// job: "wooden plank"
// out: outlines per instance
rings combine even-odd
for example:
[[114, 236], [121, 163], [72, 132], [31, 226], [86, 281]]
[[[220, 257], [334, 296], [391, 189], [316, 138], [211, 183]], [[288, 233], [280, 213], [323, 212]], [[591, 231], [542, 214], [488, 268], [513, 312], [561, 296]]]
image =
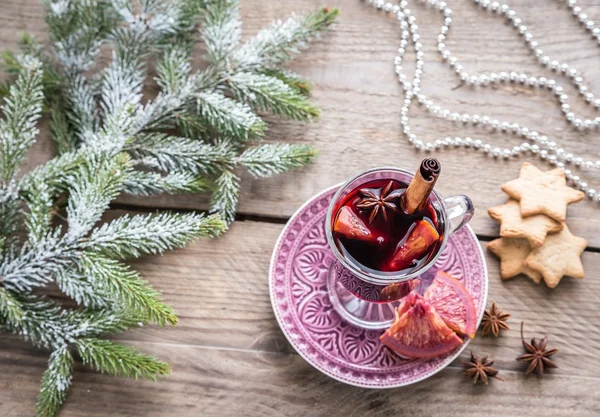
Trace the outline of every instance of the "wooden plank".
[[[414, 169], [423, 155], [413, 150], [401, 135], [399, 122], [402, 93], [393, 71], [393, 55], [398, 45], [398, 23], [393, 19], [358, 0], [336, 0], [329, 5], [343, 8], [340, 23], [320, 42], [292, 63], [290, 67], [314, 82], [313, 98], [323, 111], [322, 119], [317, 123], [307, 125], [268, 117], [270, 128], [267, 140], [311, 144], [320, 149], [321, 155], [316, 164], [304, 170], [264, 180], [254, 180], [244, 174], [239, 213], [285, 218], [290, 216], [304, 201], [317, 192], [369, 167], [391, 165]], [[567, 126], [558, 107], [549, 93], [511, 85], [491, 89], [473, 89], [459, 85], [458, 79], [439, 61], [433, 41], [441, 24], [440, 14], [415, 4], [414, 12], [420, 22], [426, 62], [423, 90], [437, 101], [462, 113], [485, 113], [497, 118], [529, 126], [551, 136], [568, 149], [600, 160], [593, 133], [578, 132]], [[553, 72], [541, 70], [511, 28], [469, 2], [453, 3], [454, 25], [447, 43], [471, 72], [514, 70], [554, 77]], [[517, 176], [521, 160], [497, 161], [458, 148], [437, 153], [444, 166], [444, 174], [439, 183], [439, 190], [445, 195], [464, 193], [473, 197], [477, 212], [472, 224], [479, 235], [493, 236], [497, 234], [497, 225], [484, 214], [488, 207], [506, 201], [499, 185]], [[600, 91], [599, 52], [562, 3], [532, 0], [516, 4], [516, 10], [537, 36], [543, 49], [551, 56], [569, 63], [579, 69], [595, 91]], [[9, 0], [0, 19], [0, 48], [14, 48], [20, 31], [27, 30], [45, 40], [42, 9], [37, 0], [18, 1]], [[282, 0], [274, 8], [271, 2], [259, 0], [241, 2], [246, 36], [255, 33], [273, 19], [322, 6], [315, 0]], [[483, 132], [431, 118], [419, 109], [414, 111], [414, 131], [428, 138], [462, 135], [485, 138], [497, 145], [517, 145], [521, 140], [508, 135]], [[597, 204], [587, 201], [571, 207], [569, 220], [572, 230], [588, 239], [593, 247], [600, 248], [600, 235], [589, 231], [600, 229]], [[208, 200], [203, 196], [162, 196], [151, 198], [124, 196], [118, 201], [135, 206], [206, 209]], [[34, 151], [35, 157], [30, 166], [49, 156], [52, 147], [47, 143]], [[584, 173], [592, 178], [591, 185], [600, 190], [600, 171]], [[600, 14], [600, 5], [583, 2], [590, 15]], [[573, 102], [573, 107], [591, 116], [581, 103]], [[578, 96], [568, 84], [565, 91], [573, 98]], [[196, 64], [200, 65], [201, 59], [198, 51]], [[48, 141], [47, 131], [41, 141]]]
[[[494, 380], [489, 387], [476, 386], [460, 375], [461, 370], [454, 365], [425, 381], [405, 388], [386, 390], [368, 390], [344, 385], [316, 371], [299, 356], [257, 351], [231, 350], [167, 344], [144, 344], [143, 349], [160, 357], [170, 358], [174, 371], [168, 379], [158, 383], [118, 379], [78, 368], [68, 400], [60, 417], [130, 417], [143, 415], [147, 417], [246, 416], [408, 416], [415, 417], [436, 416], [459, 417], [543, 415], [550, 417], [579, 416], [584, 417], [600, 414], [599, 378], [555, 374], [547, 376], [544, 380], [526, 379], [519, 372], [503, 371], [504, 382]], [[40, 378], [45, 365], [45, 358], [24, 348], [22, 343], [14, 340], [1, 340], [0, 360], [3, 376], [0, 382], [0, 406], [5, 417], [27, 417], [32, 416]]]
[[[512, 314], [511, 329], [497, 339], [477, 336], [470, 347], [474, 352], [493, 356], [507, 381], [493, 384], [487, 393], [462, 379], [456, 366], [427, 381], [407, 389], [378, 392], [347, 387], [322, 375], [297, 356], [277, 326], [269, 301], [267, 278], [270, 253], [282, 226], [257, 222], [237, 222], [223, 239], [199, 242], [183, 250], [141, 260], [134, 265], [165, 297], [180, 315], [180, 324], [172, 328], [147, 327], [126, 333], [118, 338], [171, 362], [174, 369], [172, 377], [158, 384], [129, 381], [106, 377], [78, 368], [73, 391], [61, 416], [117, 416], [148, 415], [208, 416], [263, 415], [359, 415], [370, 410], [373, 415], [446, 415], [450, 416], [515, 415], [520, 411], [535, 414], [538, 409], [551, 416], [595, 414], [598, 410], [597, 376], [600, 371], [596, 358], [600, 355], [600, 335], [597, 328], [597, 305], [600, 282], [600, 253], [584, 253], [587, 278], [579, 281], [566, 278], [555, 291], [534, 284], [523, 276], [504, 283], [499, 277], [498, 262], [488, 255], [490, 278], [489, 300]], [[0, 338], [0, 368], [3, 374], [0, 384], [0, 409], [9, 417], [30, 416], [47, 355], [10, 336]], [[521, 366], [513, 359], [521, 352], [518, 324], [522, 319], [527, 323], [526, 335], [530, 337], [548, 334], [552, 345], [560, 349], [557, 360], [559, 367], [548, 379], [524, 381], [520, 374]]]
[[[268, 269], [272, 249], [283, 226], [258, 222], [237, 222], [223, 238], [213, 241], [201, 241], [183, 250], [166, 254], [160, 257], [147, 257], [135, 263], [135, 267], [157, 288], [161, 290], [168, 303], [173, 306], [180, 316], [179, 326], [164, 329], [149, 327], [128, 332], [123, 337], [127, 340], [223, 347], [289, 353], [293, 351], [279, 329], [272, 312], [268, 287]], [[504, 365], [512, 364], [520, 349], [519, 322], [526, 321], [526, 335], [530, 337], [547, 334], [552, 342], [560, 348], [561, 371], [572, 375], [592, 376], [600, 374], [600, 365], [593, 360], [600, 355], [600, 334], [596, 324], [598, 296], [594, 295], [600, 293], [600, 253], [585, 252], [583, 258], [586, 274], [583, 280], [564, 278], [557, 288], [552, 290], [543, 285], [536, 285], [525, 277], [519, 277], [503, 282], [499, 275], [499, 262], [485, 250], [489, 268], [489, 302], [496, 301], [501, 308], [511, 313], [511, 330], [498, 339], [477, 337], [472, 345], [474, 350], [493, 354]]]

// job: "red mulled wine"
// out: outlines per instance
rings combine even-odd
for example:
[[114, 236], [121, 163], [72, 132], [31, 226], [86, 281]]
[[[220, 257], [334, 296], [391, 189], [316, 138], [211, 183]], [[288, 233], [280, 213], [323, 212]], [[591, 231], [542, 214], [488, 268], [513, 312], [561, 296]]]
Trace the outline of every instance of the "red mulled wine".
[[409, 271], [420, 267], [430, 259], [436, 252], [443, 239], [437, 211], [429, 201], [420, 209], [409, 215], [402, 209], [401, 198], [409, 185], [396, 180], [374, 180], [361, 185], [348, 194], [336, 207], [332, 226], [334, 239], [339, 250], [345, 257], [353, 259], [368, 268], [384, 272]]

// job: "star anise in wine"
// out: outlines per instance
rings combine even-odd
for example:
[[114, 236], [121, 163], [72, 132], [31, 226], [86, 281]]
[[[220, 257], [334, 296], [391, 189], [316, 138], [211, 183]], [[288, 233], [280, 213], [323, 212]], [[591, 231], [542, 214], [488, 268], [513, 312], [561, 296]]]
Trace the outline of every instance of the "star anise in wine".
[[484, 316], [482, 320], [482, 333], [485, 337], [485, 335], [491, 332], [495, 337], [499, 337], [500, 330], [508, 330], [509, 327], [506, 322], [510, 316], [510, 314], [502, 312], [497, 306], [495, 302], [493, 302], [489, 310], [484, 311]]
[[525, 349], [526, 353], [519, 356], [516, 360], [522, 362], [529, 362], [529, 366], [525, 371], [525, 377], [535, 371], [538, 377], [542, 377], [544, 373], [544, 368], [557, 368], [557, 365], [549, 358], [558, 352], [558, 349], [551, 349], [547, 348], [548, 337], [546, 335], [542, 340], [533, 338], [530, 343], [526, 342], [523, 335], [523, 322], [521, 322], [521, 337], [524, 349]]
[[356, 207], [363, 211], [370, 211], [369, 219], [369, 223], [371, 223], [376, 219], [377, 215], [381, 212], [384, 219], [387, 223], [388, 215], [388, 210], [393, 211], [397, 211], [397, 206], [393, 201], [398, 199], [402, 192], [402, 190], [398, 189], [392, 191], [393, 181], [389, 181], [384, 187], [376, 189], [368, 188], [360, 189], [359, 193], [362, 198], [357, 202]]
[[502, 378], [497, 376], [499, 371], [493, 367], [494, 362], [486, 357], [481, 358], [472, 352], [471, 353], [470, 361], [464, 362], [462, 364], [465, 368], [464, 375], [473, 379], [473, 383], [475, 384], [479, 381], [488, 386], [489, 378], [494, 378], [503, 381]]

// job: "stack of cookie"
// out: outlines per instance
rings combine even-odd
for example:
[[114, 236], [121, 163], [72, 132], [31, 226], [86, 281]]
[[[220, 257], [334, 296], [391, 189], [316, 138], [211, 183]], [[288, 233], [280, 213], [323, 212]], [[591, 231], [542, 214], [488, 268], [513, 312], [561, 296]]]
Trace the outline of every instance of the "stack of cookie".
[[556, 287], [563, 276], [567, 275], [576, 278], [584, 278], [584, 272], [580, 257], [588, 243], [585, 239], [572, 235], [566, 223], [567, 205], [584, 199], [584, 193], [567, 186], [564, 172], [561, 168], [543, 172], [531, 164], [525, 162], [521, 169], [519, 178], [503, 185], [502, 190], [511, 197], [506, 204], [488, 209], [491, 217], [501, 223], [500, 238], [488, 243], [488, 249], [501, 259], [501, 275], [503, 279], [508, 279], [521, 273], [525, 274], [538, 284], [543, 279], [550, 288]]

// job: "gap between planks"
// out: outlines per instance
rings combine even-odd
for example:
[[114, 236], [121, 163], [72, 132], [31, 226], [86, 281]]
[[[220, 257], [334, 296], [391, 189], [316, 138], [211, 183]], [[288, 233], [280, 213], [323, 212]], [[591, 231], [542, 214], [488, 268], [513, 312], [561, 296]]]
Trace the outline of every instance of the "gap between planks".
[[[143, 213], [151, 212], [157, 210], [184, 213], [196, 212], [200, 210], [188, 209], [167, 209], [159, 207], [150, 207], [138, 206], [130, 204], [114, 203], [110, 205], [110, 209], [132, 212]], [[236, 221], [249, 221], [285, 225], [291, 217], [285, 216], [267, 216], [258, 214], [244, 213], [236, 213]], [[476, 237], [481, 241], [486, 242], [499, 238], [499, 236], [495, 236], [476, 233]], [[600, 247], [587, 246], [585, 251], [595, 253], [600, 253]]]

